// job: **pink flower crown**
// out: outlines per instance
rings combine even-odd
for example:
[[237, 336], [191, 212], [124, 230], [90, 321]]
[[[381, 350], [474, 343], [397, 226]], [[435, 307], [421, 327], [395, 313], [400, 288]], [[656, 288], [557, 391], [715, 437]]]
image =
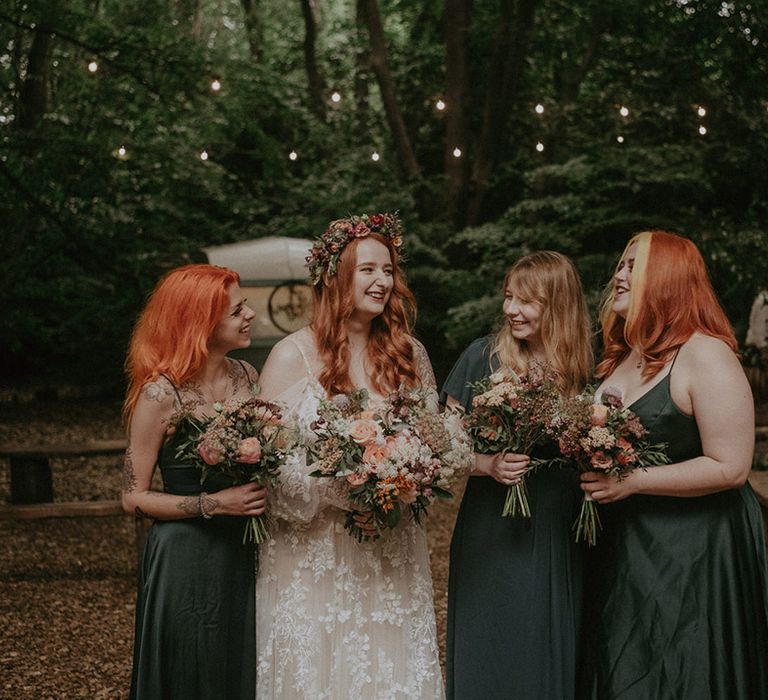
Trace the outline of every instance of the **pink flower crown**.
[[339, 258], [345, 247], [353, 240], [366, 237], [372, 233], [376, 233], [387, 239], [398, 252], [398, 261], [400, 258], [399, 249], [402, 244], [402, 224], [396, 212], [356, 216], [332, 221], [326, 231], [316, 239], [310, 253], [305, 259], [313, 286], [321, 283], [326, 272], [330, 276], [335, 275]]

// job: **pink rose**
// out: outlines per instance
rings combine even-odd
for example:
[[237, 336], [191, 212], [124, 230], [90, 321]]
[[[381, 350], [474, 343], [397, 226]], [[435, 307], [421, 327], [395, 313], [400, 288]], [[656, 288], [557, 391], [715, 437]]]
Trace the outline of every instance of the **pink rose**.
[[346, 479], [350, 486], [354, 488], [358, 487], [364, 484], [368, 481], [368, 475], [357, 472], [353, 472], [347, 475], [346, 474]]
[[239, 444], [237, 461], [243, 463], [253, 464], [258, 462], [261, 458], [262, 454], [261, 442], [255, 437], [249, 437], [242, 440]]
[[206, 443], [201, 443], [198, 448], [199, 453], [204, 462], [209, 465], [215, 465], [223, 461], [224, 455], [222, 451]]
[[366, 419], [358, 419], [353, 422], [351, 426], [350, 435], [355, 442], [365, 446], [370, 444], [378, 438], [379, 434], [379, 428], [374, 421]]
[[591, 425], [598, 427], [605, 427], [607, 423], [608, 413], [608, 406], [601, 404], [593, 404], [592, 406]]

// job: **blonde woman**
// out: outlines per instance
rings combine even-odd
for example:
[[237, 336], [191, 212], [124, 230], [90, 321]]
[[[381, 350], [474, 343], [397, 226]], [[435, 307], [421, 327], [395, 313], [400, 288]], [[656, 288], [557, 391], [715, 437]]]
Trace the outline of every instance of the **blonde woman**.
[[[581, 497], [575, 472], [553, 468], [537, 470], [526, 477], [532, 514], [530, 519], [501, 517], [507, 489], [525, 474], [530, 458], [525, 454], [476, 455], [476, 464], [465, 491], [451, 544], [446, 664], [448, 698], [471, 699], [503, 698], [568, 700], [574, 698], [577, 638], [579, 631], [582, 566], [580, 549], [575, 545], [570, 531]], [[584, 388], [593, 368], [590, 323], [579, 276], [573, 263], [559, 252], [541, 251], [522, 257], [509, 269], [504, 280], [503, 320], [495, 335], [473, 341], [457, 362], [443, 387], [442, 398], [448, 403], [471, 407], [472, 391], [467, 385], [503, 367], [524, 375], [533, 364], [547, 365], [557, 373], [562, 394], [572, 395]]]

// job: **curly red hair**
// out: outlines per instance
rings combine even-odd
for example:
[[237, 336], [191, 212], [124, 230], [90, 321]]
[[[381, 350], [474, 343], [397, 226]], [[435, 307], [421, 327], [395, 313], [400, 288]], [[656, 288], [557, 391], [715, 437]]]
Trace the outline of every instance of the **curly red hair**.
[[201, 370], [208, 357], [208, 343], [229, 303], [229, 287], [240, 282], [239, 274], [226, 268], [205, 264], [197, 264], [178, 268], [166, 274], [159, 282], [150, 296], [135, 325], [125, 365], [129, 383], [123, 410], [125, 420], [129, 423], [143, 386], [164, 374], [179, 387]]
[[738, 347], [733, 330], [715, 294], [702, 256], [693, 242], [678, 235], [659, 230], [641, 232], [632, 237], [621, 256], [622, 261], [632, 245], [637, 243], [632, 278], [630, 304], [626, 319], [613, 312], [614, 294], [614, 279], [609, 283], [601, 313], [604, 348], [603, 358], [596, 368], [596, 376], [600, 378], [610, 375], [633, 348], [637, 349], [646, 360], [642, 375], [649, 379], [660, 371], [676, 351], [696, 332], [720, 339], [736, 352]]
[[[417, 382], [413, 347], [409, 336], [415, 319], [415, 298], [406, 283], [398, 263], [398, 254], [391, 242], [379, 234], [371, 233], [367, 238], [378, 241], [388, 248], [393, 268], [393, 289], [382, 314], [373, 319], [367, 346], [367, 355], [373, 367], [372, 383], [377, 392], [384, 394], [395, 390], [403, 383], [407, 389], [413, 387]], [[349, 376], [350, 355], [346, 329], [346, 323], [354, 311], [353, 284], [359, 241], [364, 239], [357, 239], [348, 244], [340, 256], [335, 276], [325, 276], [322, 283], [314, 286], [314, 314], [311, 326], [324, 367], [319, 376], [319, 381], [329, 394], [348, 393], [354, 389]]]

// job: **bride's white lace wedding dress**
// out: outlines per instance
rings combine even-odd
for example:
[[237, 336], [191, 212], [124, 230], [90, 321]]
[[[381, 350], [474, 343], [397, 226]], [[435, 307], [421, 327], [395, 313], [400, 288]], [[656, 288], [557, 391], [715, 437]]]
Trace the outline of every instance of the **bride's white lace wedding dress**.
[[[347, 500], [335, 480], [308, 477], [312, 469], [303, 450], [297, 450], [282, 466], [279, 485], [270, 493], [271, 539], [261, 546], [259, 576], [257, 582], [257, 698], [305, 698], [314, 700], [443, 698], [444, 694], [438, 655], [430, 564], [424, 528], [407, 517], [376, 541], [360, 543], [343, 528]], [[286, 407], [285, 416], [306, 437], [311, 437], [310, 425], [317, 416], [318, 398], [324, 393], [307, 360], [309, 332], [301, 330], [290, 337], [302, 353], [308, 374], [276, 399]], [[433, 376], [422, 347], [418, 346], [423, 376]]]

